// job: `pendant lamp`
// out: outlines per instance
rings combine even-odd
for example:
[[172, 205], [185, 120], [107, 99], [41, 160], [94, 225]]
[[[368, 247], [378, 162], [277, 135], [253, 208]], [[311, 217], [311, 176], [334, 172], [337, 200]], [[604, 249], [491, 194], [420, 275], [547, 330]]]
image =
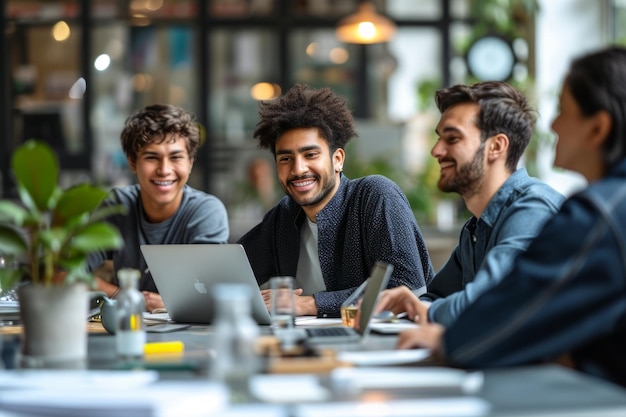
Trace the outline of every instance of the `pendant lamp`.
[[390, 40], [396, 32], [396, 25], [389, 19], [377, 13], [373, 4], [368, 2], [363, 2], [359, 4], [357, 12], [340, 20], [336, 29], [336, 35], [338, 39], [346, 43], [369, 44], [385, 42]]

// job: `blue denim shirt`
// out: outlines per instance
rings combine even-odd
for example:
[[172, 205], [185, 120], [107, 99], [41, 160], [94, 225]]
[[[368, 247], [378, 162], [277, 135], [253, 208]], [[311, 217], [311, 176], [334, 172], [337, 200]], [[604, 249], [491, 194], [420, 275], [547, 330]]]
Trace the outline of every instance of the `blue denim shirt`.
[[[351, 180], [342, 175], [339, 188], [327, 205], [317, 214], [318, 236], [318, 249], [321, 268], [327, 291], [313, 294], [320, 317], [339, 317], [341, 304], [368, 276], [375, 262], [379, 260], [394, 265], [394, 270], [387, 287], [404, 285], [423, 294], [434, 273], [424, 240], [406, 197], [397, 185], [386, 177], [375, 175]], [[262, 222], [238, 240], [245, 248], [259, 285], [263, 284], [275, 275], [296, 275], [299, 253], [300, 228], [306, 217], [302, 208], [286, 195], [279, 203], [266, 214]]]
[[582, 371], [626, 386], [626, 160], [623, 160], [602, 179], [590, 184], [588, 188], [569, 198], [522, 255], [517, 257], [512, 270], [502, 281], [485, 293], [462, 314], [444, 334], [444, 350], [451, 363], [466, 367], [511, 366], [552, 360], [569, 351], [575, 367]]
[[544, 225], [558, 210], [564, 199], [562, 195], [538, 179], [530, 177], [522, 167], [511, 175], [492, 198], [479, 219], [473, 217], [468, 220], [462, 229], [458, 246], [454, 250], [449, 260], [435, 276], [428, 288], [428, 292], [422, 299], [433, 301], [429, 310], [429, 320], [449, 326], [478, 296], [497, 283], [511, 268], [513, 258], [525, 250]]

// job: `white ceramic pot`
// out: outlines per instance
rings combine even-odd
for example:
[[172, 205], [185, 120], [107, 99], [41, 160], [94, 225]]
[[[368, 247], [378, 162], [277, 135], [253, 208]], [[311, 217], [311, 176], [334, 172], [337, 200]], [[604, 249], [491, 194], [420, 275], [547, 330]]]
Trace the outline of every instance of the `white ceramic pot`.
[[81, 283], [68, 286], [50, 286], [32, 285], [21, 287], [19, 292], [20, 308], [20, 314], [23, 322], [24, 336], [22, 355], [24, 365], [36, 367], [81, 367], [86, 364], [87, 354], [87, 328], [88, 294], [87, 287]]

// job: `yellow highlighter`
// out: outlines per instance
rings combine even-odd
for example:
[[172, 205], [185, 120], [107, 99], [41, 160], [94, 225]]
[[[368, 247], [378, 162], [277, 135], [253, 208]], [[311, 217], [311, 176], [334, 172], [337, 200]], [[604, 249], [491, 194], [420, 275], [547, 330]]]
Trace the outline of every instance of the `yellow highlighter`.
[[152, 342], [144, 344], [144, 355], [156, 355], [177, 354], [181, 354], [184, 350], [184, 343], [181, 341], [169, 341], [165, 342]]

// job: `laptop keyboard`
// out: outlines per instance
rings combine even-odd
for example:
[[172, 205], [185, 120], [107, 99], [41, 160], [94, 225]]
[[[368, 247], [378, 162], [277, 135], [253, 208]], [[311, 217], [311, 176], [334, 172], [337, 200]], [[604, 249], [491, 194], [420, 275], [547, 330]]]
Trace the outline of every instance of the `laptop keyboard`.
[[320, 327], [318, 328], [307, 328], [306, 330], [308, 337], [325, 337], [330, 336], [334, 337], [339, 336], [350, 336], [354, 334], [353, 331], [348, 328], [344, 327]]

